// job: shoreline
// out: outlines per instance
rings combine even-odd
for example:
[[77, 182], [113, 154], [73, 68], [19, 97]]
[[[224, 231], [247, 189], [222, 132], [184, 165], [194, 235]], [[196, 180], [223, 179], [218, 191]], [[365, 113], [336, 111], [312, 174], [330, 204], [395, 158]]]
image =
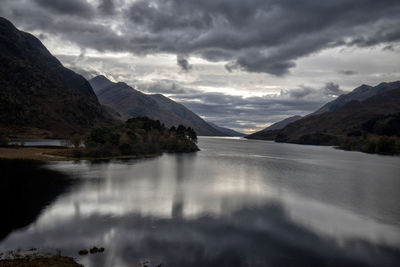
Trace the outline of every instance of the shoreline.
[[287, 144], [292, 144], [308, 146], [316, 146], [327, 147], [331, 147], [335, 149], [350, 152], [358, 152], [367, 154], [372, 155], [386, 156], [393, 157], [400, 157], [400, 153], [392, 153], [374, 152], [370, 152], [364, 151], [361, 149], [354, 149], [348, 148], [343, 146], [343, 144], [337, 143], [328, 144], [328, 143], [324, 144], [314, 143], [307, 143], [288, 141], [276, 141], [275, 139], [267, 138], [255, 138], [253, 137], [249, 138], [247, 137], [243, 137], [248, 140], [267, 141], [278, 143]]
[[83, 267], [83, 265], [78, 263], [76, 258], [64, 255], [59, 251], [55, 253], [45, 253], [41, 252], [36, 248], [32, 248], [26, 251], [23, 251], [20, 249], [3, 252], [0, 252], [0, 267], [9, 267], [14, 266], [27, 267], [50, 266], [77, 267]]
[[75, 259], [71, 257], [58, 255], [52, 256], [31, 256], [27, 255], [27, 256], [15, 258], [5, 259], [0, 259], [0, 266], [5, 267], [29, 267], [48, 266], [79, 267], [83, 267], [83, 265], [79, 264]]

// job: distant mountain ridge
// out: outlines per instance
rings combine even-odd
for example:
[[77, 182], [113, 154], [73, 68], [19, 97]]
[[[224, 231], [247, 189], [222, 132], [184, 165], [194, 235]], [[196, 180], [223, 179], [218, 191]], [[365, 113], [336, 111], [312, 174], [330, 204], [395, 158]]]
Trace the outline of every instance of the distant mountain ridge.
[[[399, 133], [400, 123], [400, 81], [389, 83], [382, 83], [374, 87], [365, 85], [359, 87], [350, 93], [342, 96], [319, 109], [320, 112], [313, 113], [301, 119], [291, 123], [282, 129], [278, 130], [272, 130], [261, 133], [248, 136], [248, 138], [276, 140], [274, 141], [304, 144], [325, 145], [335, 145], [352, 150], [359, 150], [372, 153], [384, 153], [391, 154], [400, 153], [400, 137]], [[320, 110], [332, 110], [323, 112]]]
[[[360, 101], [355, 100], [348, 102], [344, 105], [330, 112], [325, 112], [321, 114], [312, 114], [302, 119], [288, 125], [280, 131], [280, 135], [286, 135], [288, 140], [294, 142], [301, 141], [301, 137], [308, 134], [317, 133], [321, 133], [337, 135], [347, 134], [347, 132], [357, 130], [361, 124], [369, 120], [384, 115], [400, 113], [400, 82], [395, 82], [393, 83], [386, 83], [387, 87], [383, 88], [379, 84], [377, 87], [382, 88], [383, 90], [370, 97]], [[393, 85], [399, 86], [395, 89], [393, 89]]]
[[207, 123], [209, 124], [219, 131], [224, 133], [229, 136], [236, 137], [241, 137], [246, 136], [246, 134], [239, 132], [236, 131], [229, 128], [223, 127], [221, 127], [213, 123], [209, 122]]
[[20, 31], [9, 21], [0, 17], [0, 128], [11, 134], [31, 134], [61, 136], [76, 132], [82, 133], [97, 123], [109, 123], [112, 119], [100, 104], [88, 81], [80, 75], [64, 67], [46, 48], [37, 38], [28, 33]]
[[97, 96], [102, 104], [110, 107], [120, 113], [124, 120], [134, 117], [141, 117], [145, 116], [155, 120], [159, 120], [167, 126], [169, 127], [181, 124], [194, 129], [198, 135], [213, 136], [221, 136], [225, 135], [224, 133], [219, 131], [207, 123], [197, 115], [181, 104], [177, 103], [170, 99], [160, 94], [147, 95], [137, 90], [122, 82], [115, 83], [111, 81], [104, 76], [100, 75], [100, 76], [95, 77], [89, 81], [93, 87]]
[[302, 116], [296, 115], [277, 122], [262, 130], [249, 135], [245, 138], [254, 139], [263, 139], [270, 140], [275, 138], [275, 133], [279, 130], [284, 128], [285, 127], [289, 124], [298, 120], [302, 118]]
[[297, 115], [285, 119], [275, 123], [261, 131], [270, 130], [278, 130], [283, 128], [289, 124], [298, 120], [302, 118], [302, 116]]
[[400, 87], [400, 81], [389, 83], [381, 83], [375, 87], [363, 84], [355, 89], [349, 93], [341, 95], [333, 101], [329, 102], [313, 113], [311, 114], [321, 114], [325, 112], [329, 112], [334, 111], [343, 106], [347, 103], [351, 101], [362, 101], [378, 94], [381, 94], [394, 89]]

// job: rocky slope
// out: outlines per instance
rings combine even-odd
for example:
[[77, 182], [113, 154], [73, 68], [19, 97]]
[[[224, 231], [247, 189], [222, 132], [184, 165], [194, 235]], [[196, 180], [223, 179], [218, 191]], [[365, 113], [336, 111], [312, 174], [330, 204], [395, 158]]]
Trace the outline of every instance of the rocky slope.
[[81, 133], [98, 123], [110, 123], [112, 119], [100, 104], [88, 81], [80, 75], [64, 67], [46, 48], [37, 38], [30, 34], [19, 30], [9, 21], [0, 17], [0, 129], [10, 135], [45, 136], [62, 136], [77, 132]]
[[[332, 145], [339, 146], [345, 149], [356, 150], [373, 153], [390, 154], [396, 154], [400, 153], [400, 82], [393, 82], [391, 83], [382, 83], [374, 87], [364, 85], [355, 89], [353, 92], [340, 97], [335, 101], [330, 102], [318, 111], [292, 123], [279, 130], [272, 130], [250, 136], [249, 138], [274, 140], [280, 142], [286, 142], [303, 144], [322, 145]], [[320, 110], [328, 110], [323, 112]]]
[[302, 118], [303, 117], [296, 115], [298, 116], [293, 116], [280, 121], [273, 124], [266, 128], [262, 130], [246, 136], [246, 138], [251, 139], [255, 139], [272, 140], [274, 139], [276, 134], [278, 130], [282, 129], [288, 125], [289, 124], [298, 120]]
[[124, 120], [134, 117], [143, 117], [145, 116], [151, 119], [160, 121], [169, 127], [181, 124], [187, 127], [192, 127], [198, 135], [209, 136], [221, 136], [225, 134], [214, 128], [197, 115], [182, 105], [160, 94], [148, 95], [136, 90], [125, 83], [121, 82], [116, 83], [112, 82], [103, 76], [98, 76], [90, 80], [90, 83], [93, 87], [101, 103], [112, 108], [118, 112]]

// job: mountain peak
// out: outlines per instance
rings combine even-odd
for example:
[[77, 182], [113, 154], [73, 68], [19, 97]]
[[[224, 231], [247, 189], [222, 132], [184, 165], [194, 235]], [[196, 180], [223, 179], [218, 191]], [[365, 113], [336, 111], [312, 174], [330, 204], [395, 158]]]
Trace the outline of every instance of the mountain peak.
[[[106, 122], [105, 114], [93, 90], [85, 78], [62, 65], [34, 35], [19, 30], [8, 20], [0, 17], [0, 68], [2, 87], [2, 93], [0, 97], [0, 127], [7, 129], [12, 133], [19, 134], [29, 133], [32, 129], [42, 135], [41, 131], [59, 136], [75, 132], [84, 132], [98, 122]], [[22, 124], [26, 129], [18, 130]]]
[[349, 93], [356, 93], [356, 92], [358, 93], [366, 91], [370, 89], [371, 88], [373, 87], [371, 86], [366, 84], [362, 84], [362, 85], [356, 88], [351, 92]]
[[383, 82], [376, 86], [372, 86], [364, 84], [356, 88], [352, 91], [350, 93], [344, 94], [340, 96], [334, 100], [328, 103], [323, 106], [318, 110], [311, 114], [321, 114], [325, 112], [331, 112], [343, 106], [347, 103], [353, 101], [363, 101], [373, 96], [387, 92], [397, 88], [400, 86], [400, 80], [395, 82]]
[[89, 82], [94, 90], [97, 91], [98, 91], [108, 86], [114, 84], [108, 78], [103, 75], [99, 75], [89, 80]]
[[19, 31], [17, 29], [10, 21], [3, 17], [0, 17], [0, 31], [2, 32], [6, 30], [10, 32], [14, 32], [15, 33]]
[[106, 82], [111, 83], [111, 82], [106, 76], [102, 75], [99, 75], [91, 79], [91, 81], [95, 81], [97, 82], [101, 81], [102, 82]]
[[[168, 127], [182, 125], [186, 127], [192, 127], [198, 135], [226, 135], [211, 126], [198, 116], [181, 104], [177, 103], [170, 99], [160, 94], [148, 95], [133, 88], [123, 82], [113, 83], [103, 77], [98, 76], [89, 81], [94, 88], [99, 100], [102, 104], [110, 107], [120, 113], [123, 119], [128, 119], [134, 117], [141, 117], [145, 116], [154, 120], [158, 120], [165, 124]], [[106, 87], [96, 87], [99, 85], [104, 85], [100, 82], [108, 82], [110, 85]]]

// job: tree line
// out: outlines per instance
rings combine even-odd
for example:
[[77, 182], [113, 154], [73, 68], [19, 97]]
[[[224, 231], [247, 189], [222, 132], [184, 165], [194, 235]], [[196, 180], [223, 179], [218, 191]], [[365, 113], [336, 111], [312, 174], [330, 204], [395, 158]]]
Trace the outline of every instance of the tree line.
[[177, 127], [173, 126], [168, 128], [157, 120], [152, 120], [146, 117], [138, 117], [127, 120], [123, 125], [111, 127], [93, 127], [85, 136], [73, 135], [67, 139], [68, 145], [74, 147], [71, 157], [94, 157], [133, 156], [159, 154], [163, 152], [191, 152], [198, 151], [197, 142], [197, 134], [192, 128], [181, 125]]

